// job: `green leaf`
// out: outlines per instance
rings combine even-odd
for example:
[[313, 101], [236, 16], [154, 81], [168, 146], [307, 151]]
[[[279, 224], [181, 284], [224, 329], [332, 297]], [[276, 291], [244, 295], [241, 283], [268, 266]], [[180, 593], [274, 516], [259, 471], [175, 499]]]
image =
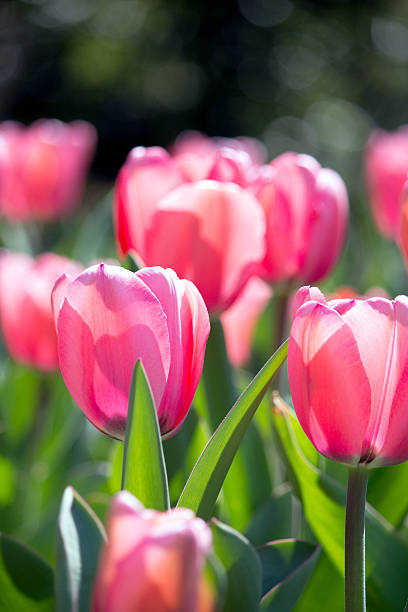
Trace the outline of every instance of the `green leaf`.
[[367, 495], [367, 499], [372, 506], [393, 525], [397, 527], [401, 524], [408, 511], [408, 489], [407, 485], [408, 479], [408, 462], [397, 465], [378, 468], [371, 471]]
[[280, 491], [273, 494], [268, 499], [257, 511], [254, 515], [246, 531], [246, 535], [255, 547], [262, 545], [266, 542], [280, 538], [290, 538], [292, 527], [292, 502], [293, 494], [287, 485], [283, 485]]
[[61, 503], [58, 523], [56, 569], [55, 612], [89, 612], [93, 583], [96, 572], [100, 548], [106, 538], [102, 524], [86, 503], [72, 487], [67, 487], [64, 492]]
[[124, 452], [122, 483], [122, 488], [127, 489], [138, 498], [145, 507], [163, 511], [169, 509], [169, 492], [161, 438], [153, 396], [141, 361], [137, 361], [135, 365], [131, 383]]
[[54, 578], [51, 566], [35, 553], [16, 540], [5, 534], [0, 534], [0, 610], [15, 612], [51, 612], [53, 608], [53, 588]]
[[3, 506], [8, 505], [13, 499], [15, 491], [15, 479], [13, 466], [9, 460], [1, 455], [0, 456], [0, 507]]
[[263, 585], [262, 589], [263, 595], [260, 608], [262, 612], [279, 610], [279, 612], [288, 612], [293, 609], [312, 573], [320, 553], [320, 547], [313, 543], [292, 539], [269, 542], [258, 549], [263, 569]]
[[247, 539], [234, 529], [222, 523], [216, 519], [212, 519], [211, 523], [214, 551], [224, 567], [227, 577], [227, 590], [223, 608], [223, 612], [249, 612], [258, 610], [261, 592], [261, 585], [262, 567], [258, 556], [255, 550]]
[[[322, 546], [340, 574], [344, 577], [344, 535], [346, 488], [318, 470], [315, 466], [307, 460], [301, 451], [297, 440], [307, 437], [300, 428], [296, 425], [296, 435], [292, 424], [297, 424], [297, 419], [287, 411], [274, 414], [275, 427], [278, 434], [277, 442], [280, 446], [283, 458], [302, 502], [305, 517]], [[367, 599], [370, 612], [382, 612], [402, 609], [405, 602], [407, 593], [406, 579], [400, 568], [408, 566], [408, 547], [401, 539], [391, 525], [367, 503], [366, 510], [366, 559]]]
[[177, 505], [193, 509], [197, 515], [207, 520], [210, 518], [215, 503], [225, 478], [244, 435], [247, 430], [252, 418], [275, 374], [287, 356], [287, 341], [285, 341], [272, 357], [268, 361], [244, 391], [229, 412], [209, 441], [191, 473]]
[[315, 612], [318, 610], [326, 610], [328, 601], [330, 601], [330, 612], [344, 612], [344, 581], [326, 554], [322, 550], [314, 570], [294, 608], [295, 612]]

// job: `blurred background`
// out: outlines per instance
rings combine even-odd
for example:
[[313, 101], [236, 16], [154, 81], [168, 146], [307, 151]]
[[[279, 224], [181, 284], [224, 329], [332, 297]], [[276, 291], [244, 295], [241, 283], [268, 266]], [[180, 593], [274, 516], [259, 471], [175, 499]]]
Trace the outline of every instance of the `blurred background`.
[[[25, 0], [3, 0], [0, 6], [0, 120], [15, 119], [27, 124], [40, 117], [54, 117], [67, 121], [79, 118], [92, 122], [98, 130], [99, 142], [91, 179], [100, 185], [113, 181], [130, 148], [137, 145], [169, 145], [183, 129], [197, 129], [213, 136], [258, 136], [267, 146], [269, 159], [286, 150], [311, 153], [322, 163], [339, 171], [347, 183], [353, 210], [349, 242], [338, 273], [362, 291], [372, 284], [383, 284], [392, 294], [408, 288], [404, 275], [401, 279], [401, 260], [394, 246], [386, 244], [378, 236], [368, 215], [361, 173], [361, 154], [369, 132], [377, 125], [391, 130], [408, 121], [408, 4], [402, 0], [362, 2], [349, 1], [219, 0], [215, 3], [181, 0]], [[390, 262], [386, 272], [381, 264], [385, 256]]]

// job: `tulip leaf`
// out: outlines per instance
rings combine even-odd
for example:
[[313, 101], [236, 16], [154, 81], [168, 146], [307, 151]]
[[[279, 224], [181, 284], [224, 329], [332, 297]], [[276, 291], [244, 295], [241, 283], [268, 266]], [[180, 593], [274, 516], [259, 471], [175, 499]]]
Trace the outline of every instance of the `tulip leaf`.
[[313, 572], [294, 608], [294, 612], [314, 612], [327, 609], [327, 602], [330, 602], [330, 612], [344, 612], [344, 580], [334, 566], [322, 549]]
[[53, 612], [53, 571], [50, 565], [34, 552], [8, 535], [0, 534], [0, 610], [8, 611]]
[[[243, 531], [247, 526], [254, 511], [267, 499], [271, 492], [271, 479], [262, 438], [254, 419], [249, 426], [223, 484], [223, 496], [222, 511], [229, 524], [238, 530]], [[236, 402], [238, 394], [234, 373], [228, 360], [223, 329], [220, 319], [214, 319], [211, 326], [211, 330], [207, 345], [203, 373], [205, 411], [213, 432], [225, 416], [228, 408]], [[236, 491], [238, 487], [241, 491], [241, 495], [237, 498]]]
[[100, 548], [106, 538], [102, 524], [86, 503], [72, 487], [67, 487], [63, 493], [58, 520], [56, 567], [55, 612], [87, 612], [90, 608], [93, 582], [96, 572]]
[[126, 489], [136, 496], [146, 508], [150, 508], [162, 511], [169, 509], [169, 493], [165, 463], [160, 432], [155, 405], [150, 386], [140, 359], [135, 365], [131, 383], [125, 442], [122, 481], [122, 488]]
[[222, 612], [249, 612], [258, 610], [261, 593], [262, 567], [258, 555], [248, 540], [237, 531], [215, 519], [211, 520], [211, 526], [213, 537], [213, 544], [215, 553], [224, 567], [227, 577], [227, 588]]
[[372, 506], [393, 525], [397, 527], [401, 524], [408, 511], [408, 488], [406, 484], [408, 480], [408, 461], [402, 464], [377, 468], [370, 474], [370, 484], [367, 494], [367, 499]]
[[210, 518], [218, 495], [236, 453], [252, 419], [273, 377], [287, 356], [287, 341], [285, 341], [259, 372], [243, 392], [210, 439], [193, 469], [178, 502], [179, 506], [193, 509], [197, 515], [207, 520]]
[[293, 495], [288, 485], [283, 485], [280, 492], [276, 492], [270, 496], [266, 502], [256, 511], [246, 531], [246, 535], [254, 546], [259, 546], [274, 539], [291, 537], [292, 525], [292, 501]]
[[293, 608], [303, 591], [314, 569], [321, 550], [318, 544], [292, 539], [270, 542], [257, 549], [262, 564], [263, 574], [262, 598], [260, 608], [262, 612], [279, 610], [281, 612], [290, 612]]
[[[290, 476], [301, 499], [305, 516], [310, 526], [330, 559], [340, 574], [344, 576], [344, 534], [346, 491], [345, 487], [317, 469], [315, 465], [309, 462], [300, 449], [298, 439], [306, 437], [300, 428], [294, 429], [291, 423], [297, 423], [297, 419], [289, 412], [275, 413], [274, 422], [277, 433], [277, 441]], [[405, 577], [399, 569], [408, 566], [408, 545], [401, 540], [391, 525], [367, 503], [366, 510], [366, 562], [367, 596], [368, 607], [373, 612], [377, 610], [383, 612], [402, 609], [408, 592]]]

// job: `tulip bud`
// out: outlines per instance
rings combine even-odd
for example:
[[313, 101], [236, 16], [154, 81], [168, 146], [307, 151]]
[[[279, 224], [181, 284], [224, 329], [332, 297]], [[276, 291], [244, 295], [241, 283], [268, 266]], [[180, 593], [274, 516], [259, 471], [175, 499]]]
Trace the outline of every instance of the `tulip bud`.
[[134, 273], [116, 266], [101, 264], [88, 268], [73, 281], [64, 275], [56, 283], [52, 297], [58, 341], [58, 350], [61, 373], [71, 395], [88, 418], [99, 430], [114, 438], [123, 440], [125, 435], [129, 391], [133, 369], [137, 360], [141, 359], [151, 387], [162, 435], [173, 435], [178, 430], [187, 414], [201, 375], [207, 338], [209, 333], [209, 317], [202, 298], [193, 284], [185, 280], [180, 280], [173, 271], [160, 268], [146, 268]]
[[294, 280], [304, 282], [314, 282], [326, 276], [331, 270], [339, 257], [344, 241], [348, 216], [348, 200], [345, 186], [340, 176], [332, 170], [324, 168], [311, 156], [286, 153], [260, 169], [250, 188], [262, 205], [266, 221], [266, 253], [259, 270], [260, 276], [270, 282], [284, 282]]
[[122, 491], [116, 495], [113, 501], [108, 523], [108, 542], [101, 555], [93, 592], [92, 612], [189, 612], [210, 611], [212, 606], [208, 606], [208, 594], [201, 589], [202, 574], [205, 558], [210, 552], [212, 536], [210, 529], [203, 520], [195, 517], [192, 511], [180, 508], [161, 513], [153, 510], [146, 510], [128, 491]]
[[44, 254], [35, 259], [26, 254], [3, 251], [0, 255], [0, 313], [3, 336], [7, 348], [13, 358], [17, 361], [45, 371], [58, 369], [57, 340], [51, 306], [51, 292], [58, 277], [64, 273], [75, 275], [79, 274], [83, 268], [79, 264], [64, 257], [49, 253]]
[[297, 307], [290, 335], [288, 351], [288, 374], [294, 408], [303, 429], [318, 451], [331, 459], [352, 465], [367, 464], [371, 467], [399, 463], [408, 459], [408, 429], [405, 419], [408, 407], [408, 297], [400, 296], [393, 301], [383, 298], [371, 298], [366, 300], [340, 299], [327, 302], [318, 290], [303, 287], [299, 291], [295, 300]]
[[78, 121], [68, 124], [55, 120], [40, 120], [25, 128], [18, 123], [6, 122], [0, 124], [0, 211], [9, 221], [25, 221], [33, 218], [47, 220], [64, 215], [76, 205], [81, 197], [86, 176], [96, 146], [96, 131], [92, 125], [83, 121]]

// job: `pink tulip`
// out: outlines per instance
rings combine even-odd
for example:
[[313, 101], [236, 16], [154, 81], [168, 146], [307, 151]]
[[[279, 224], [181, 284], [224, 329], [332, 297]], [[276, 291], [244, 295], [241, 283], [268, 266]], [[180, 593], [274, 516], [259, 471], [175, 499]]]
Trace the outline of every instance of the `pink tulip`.
[[401, 210], [399, 232], [396, 241], [400, 249], [404, 259], [405, 264], [408, 270], [408, 181], [404, 187], [402, 192], [401, 199]]
[[51, 306], [51, 293], [56, 280], [61, 274], [66, 273], [74, 275], [78, 274], [83, 269], [79, 264], [63, 257], [50, 253], [44, 254], [35, 259], [26, 254], [3, 251], [0, 255], [0, 313], [3, 335], [6, 346], [13, 358], [17, 361], [45, 371], [58, 369], [57, 341]]
[[312, 157], [293, 153], [285, 153], [259, 170], [257, 179], [252, 182], [251, 189], [262, 205], [266, 220], [266, 254], [260, 268], [260, 276], [271, 282], [283, 282], [293, 280], [304, 282], [317, 281], [329, 273], [339, 257], [344, 241], [348, 216], [348, 200], [344, 183], [338, 174], [332, 170], [324, 168]]
[[253, 195], [234, 183], [210, 180], [184, 184], [180, 172], [166, 153], [161, 149], [137, 150], [133, 151], [120, 172], [116, 188], [115, 205], [115, 221], [118, 246], [122, 254], [132, 252], [142, 265], [158, 265], [174, 269], [178, 275], [195, 283], [200, 291], [210, 312], [220, 312], [233, 302], [264, 256], [264, 235], [265, 229], [262, 208]]
[[200, 592], [204, 562], [211, 549], [212, 537], [211, 531], [204, 521], [195, 517], [191, 510], [179, 508], [163, 513], [151, 510], [145, 510], [138, 500], [125, 490], [115, 495], [108, 522], [108, 542], [102, 552], [94, 585], [92, 607], [93, 612], [199, 612], [210, 611], [213, 607], [204, 606]]
[[289, 340], [288, 359], [288, 373], [294, 408], [303, 429], [318, 451], [329, 458], [352, 465], [367, 464], [371, 467], [399, 463], [408, 459], [408, 297], [400, 296], [393, 301], [382, 298], [371, 298], [367, 300], [342, 299], [327, 302], [319, 289], [304, 287], [299, 290], [295, 299], [296, 312]]
[[65, 214], [77, 205], [82, 193], [86, 176], [96, 146], [96, 132], [92, 124], [82, 121], [65, 124], [56, 120], [40, 120], [27, 127], [14, 122], [5, 122], [0, 125], [0, 212], [10, 221], [25, 221], [31, 219], [49, 220]]
[[[263, 164], [266, 157], [266, 150], [262, 143], [254, 138], [240, 137], [232, 139], [224, 138], [210, 138], [201, 133], [193, 131], [188, 131], [180, 134], [171, 148], [173, 160], [189, 181], [194, 181], [208, 179], [225, 180], [236, 182], [241, 185], [247, 182], [246, 174], [251, 172], [251, 167]], [[230, 160], [224, 163], [223, 156]]]
[[231, 363], [236, 367], [240, 367], [246, 364], [250, 358], [253, 333], [259, 317], [265, 308], [272, 296], [272, 290], [269, 285], [264, 282], [259, 278], [253, 277], [248, 282], [238, 298], [221, 316], [221, 321], [223, 327], [228, 357]]
[[138, 358], [142, 361], [152, 390], [162, 435], [173, 435], [178, 430], [187, 414], [200, 378], [209, 328], [208, 314], [201, 296], [192, 283], [179, 279], [173, 271], [159, 268], [147, 268], [134, 273], [115, 266], [101, 264], [88, 268], [73, 281], [66, 276], [61, 277], [55, 286], [52, 298], [58, 339], [58, 350], [61, 373], [72, 396], [89, 420], [101, 431], [114, 438], [124, 440], [129, 392], [133, 368]]
[[367, 143], [365, 154], [365, 174], [367, 189], [369, 194], [372, 213], [379, 232], [387, 238], [394, 238], [398, 237], [400, 222], [400, 206], [403, 187], [408, 177], [408, 126], [403, 126], [394, 132], [388, 132], [381, 130], [374, 131]]

